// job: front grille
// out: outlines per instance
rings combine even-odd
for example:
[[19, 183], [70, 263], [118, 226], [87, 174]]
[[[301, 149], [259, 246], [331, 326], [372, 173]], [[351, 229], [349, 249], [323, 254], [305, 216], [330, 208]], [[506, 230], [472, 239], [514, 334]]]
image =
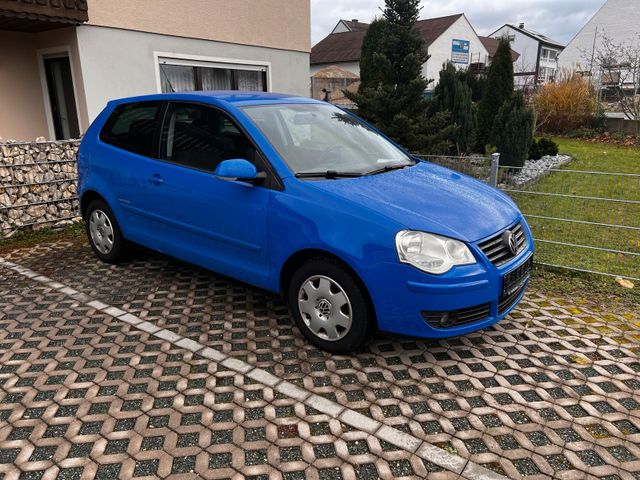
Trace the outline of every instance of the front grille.
[[509, 295], [506, 295], [499, 298], [498, 303], [498, 311], [499, 315], [503, 315], [507, 311], [513, 306], [519, 297], [526, 288], [528, 284], [525, 284], [518, 290]]
[[522, 223], [518, 223], [511, 230], [516, 237], [517, 249], [517, 253], [514, 255], [503, 241], [503, 236], [506, 230], [483, 242], [478, 245], [479, 247], [487, 257], [494, 265], [499, 266], [510, 260], [516, 256], [526, 247], [527, 243], [526, 235]]
[[483, 320], [489, 317], [490, 313], [490, 303], [480, 305], [452, 311], [423, 311], [422, 316], [432, 327], [441, 329], [444, 328], [452, 328]]

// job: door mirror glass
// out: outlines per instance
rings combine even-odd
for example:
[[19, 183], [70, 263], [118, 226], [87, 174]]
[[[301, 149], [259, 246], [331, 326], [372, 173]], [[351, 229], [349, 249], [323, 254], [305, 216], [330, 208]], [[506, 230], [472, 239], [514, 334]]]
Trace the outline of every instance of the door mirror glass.
[[222, 161], [215, 170], [214, 175], [218, 178], [225, 180], [234, 180], [250, 182], [254, 182], [260, 178], [263, 178], [258, 172], [255, 166], [247, 160], [243, 159], [232, 159], [223, 161]]

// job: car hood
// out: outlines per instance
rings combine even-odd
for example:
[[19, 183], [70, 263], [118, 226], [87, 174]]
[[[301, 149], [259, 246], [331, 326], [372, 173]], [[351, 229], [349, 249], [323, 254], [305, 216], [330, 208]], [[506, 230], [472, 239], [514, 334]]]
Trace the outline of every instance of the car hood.
[[420, 162], [415, 166], [376, 175], [349, 179], [314, 181], [314, 186], [385, 216], [397, 222], [405, 228], [431, 232], [471, 242], [482, 239], [512, 224], [520, 215], [518, 208], [508, 196], [482, 182], [427, 162]]

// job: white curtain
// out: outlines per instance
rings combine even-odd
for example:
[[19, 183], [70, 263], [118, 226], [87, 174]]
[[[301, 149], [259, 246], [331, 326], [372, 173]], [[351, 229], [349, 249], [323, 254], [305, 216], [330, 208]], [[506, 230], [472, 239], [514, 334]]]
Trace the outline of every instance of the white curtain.
[[233, 86], [233, 77], [231, 69], [182, 65], [160, 64], [160, 73], [163, 92], [184, 92], [195, 91], [197, 87], [196, 76], [196, 68], [198, 70], [202, 90], [231, 90], [235, 89], [245, 91], [265, 91], [263, 71], [235, 70], [235, 74], [237, 82], [237, 86]]
[[232, 90], [232, 84], [231, 71], [227, 69], [209, 68], [200, 68], [201, 77], [203, 90]]
[[193, 91], [196, 89], [195, 74], [195, 67], [163, 64], [159, 66], [161, 70], [162, 90], [164, 92], [186, 92]]
[[258, 71], [250, 71], [238, 70], [237, 72], [238, 90], [249, 91], [263, 91], [263, 76], [262, 72]]

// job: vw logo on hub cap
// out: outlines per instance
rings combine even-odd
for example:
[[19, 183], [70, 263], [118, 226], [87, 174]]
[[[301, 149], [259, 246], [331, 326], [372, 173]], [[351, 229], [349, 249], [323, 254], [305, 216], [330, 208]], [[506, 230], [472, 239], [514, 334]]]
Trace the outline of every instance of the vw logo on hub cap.
[[502, 242], [505, 247], [509, 249], [509, 250], [513, 255], [517, 255], [517, 240], [515, 234], [510, 230], [506, 230], [502, 236]]
[[321, 318], [327, 318], [331, 315], [332, 311], [332, 306], [330, 302], [326, 299], [322, 298], [318, 302], [316, 306], [316, 309], [318, 313]]

